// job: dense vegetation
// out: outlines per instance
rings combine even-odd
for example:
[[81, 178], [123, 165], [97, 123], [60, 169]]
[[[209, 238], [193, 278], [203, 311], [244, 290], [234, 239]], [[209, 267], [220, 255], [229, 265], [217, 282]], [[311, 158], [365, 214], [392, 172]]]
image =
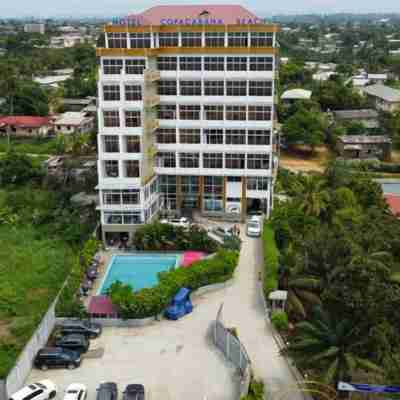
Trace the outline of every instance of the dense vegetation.
[[71, 205], [69, 200], [72, 193], [59, 182], [45, 182], [41, 168], [34, 160], [23, 154], [9, 153], [0, 159], [0, 178], [1, 182], [0, 199], [0, 279], [2, 283], [0, 287], [0, 377], [4, 377], [15, 362], [16, 358], [34, 331], [62, 286], [76, 260], [73, 254], [93, 229], [96, 218], [94, 212]]
[[214, 257], [199, 261], [193, 264], [188, 268], [180, 268], [165, 272], [159, 273], [159, 284], [152, 288], [147, 288], [134, 292], [131, 286], [117, 282], [112, 285], [109, 292], [112, 301], [118, 308], [118, 312], [122, 318], [142, 318], [155, 316], [161, 313], [170, 302], [172, 298], [180, 288], [185, 287], [194, 290], [207, 285], [224, 282], [232, 278], [235, 269], [238, 261], [238, 252], [227, 250], [220, 250]]
[[[297, 363], [310, 377], [333, 384], [340, 380], [368, 379], [374, 382], [395, 382], [400, 371], [399, 366], [400, 343], [398, 334], [400, 317], [400, 291], [398, 276], [400, 261], [400, 222], [388, 211], [379, 185], [370, 180], [367, 174], [350, 173], [340, 165], [331, 164], [323, 175], [307, 176], [280, 173], [280, 187], [291, 197], [287, 202], [276, 204], [271, 223], [280, 253], [278, 287], [288, 291], [287, 311], [292, 322], [298, 322], [290, 339], [287, 351], [293, 356]], [[270, 252], [271, 239], [266, 242], [266, 253]]]

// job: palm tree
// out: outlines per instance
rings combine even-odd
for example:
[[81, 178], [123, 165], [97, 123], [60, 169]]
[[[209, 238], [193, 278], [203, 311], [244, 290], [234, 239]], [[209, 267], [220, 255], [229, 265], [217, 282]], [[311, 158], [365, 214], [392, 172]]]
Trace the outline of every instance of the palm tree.
[[323, 212], [327, 209], [329, 201], [329, 194], [327, 190], [323, 188], [324, 181], [317, 177], [312, 176], [308, 176], [303, 182], [301, 197], [302, 197], [300, 207], [306, 215], [311, 216], [320, 217]]
[[367, 338], [361, 339], [355, 334], [356, 328], [351, 320], [347, 319], [340, 320], [329, 314], [323, 311], [318, 306], [315, 310], [313, 318], [309, 321], [304, 321], [297, 324], [293, 341], [288, 344], [284, 351], [291, 355], [301, 368], [317, 370], [322, 375], [322, 379], [324, 383], [337, 385], [340, 380], [351, 380], [355, 373], [360, 369], [381, 374], [383, 370], [374, 363], [367, 359], [358, 356], [357, 351], [365, 342]]

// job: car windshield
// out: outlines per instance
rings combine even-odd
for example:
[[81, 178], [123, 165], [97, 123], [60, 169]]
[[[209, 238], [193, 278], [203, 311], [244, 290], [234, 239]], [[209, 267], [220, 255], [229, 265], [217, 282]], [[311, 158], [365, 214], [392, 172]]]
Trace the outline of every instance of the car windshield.
[[259, 224], [255, 222], [249, 222], [248, 225], [249, 229], [250, 228], [258, 229], [259, 228]]
[[67, 393], [70, 394], [76, 394], [79, 392], [76, 390], [68, 390]]
[[38, 382], [36, 383], [35, 384], [35, 385], [43, 389], [46, 389], [46, 386]]

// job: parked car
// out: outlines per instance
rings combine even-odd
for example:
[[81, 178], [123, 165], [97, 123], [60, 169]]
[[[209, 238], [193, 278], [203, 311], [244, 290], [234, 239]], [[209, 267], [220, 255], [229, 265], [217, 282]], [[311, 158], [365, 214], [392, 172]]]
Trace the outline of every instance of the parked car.
[[63, 335], [72, 334], [81, 334], [89, 338], [95, 338], [101, 335], [102, 329], [101, 325], [90, 321], [74, 320], [69, 321], [64, 321], [61, 325], [59, 330]]
[[258, 220], [254, 220], [252, 219], [248, 221], [247, 220], [246, 228], [246, 232], [247, 236], [252, 237], [260, 237], [261, 235], [261, 224]]
[[113, 382], [105, 382], [107, 383], [102, 383], [97, 389], [97, 393], [96, 400], [117, 400], [118, 392], [117, 388], [117, 384]]
[[56, 338], [55, 343], [56, 346], [71, 350], [76, 351], [80, 353], [86, 353], [89, 347], [89, 341], [87, 337], [81, 334], [66, 334], [68, 335], [61, 336]]
[[180, 217], [182, 218], [178, 218], [164, 219], [160, 221], [163, 224], [170, 224], [176, 226], [182, 227], [187, 229], [188, 228], [190, 227], [190, 223], [188, 219], [184, 217]]
[[38, 382], [37, 382], [24, 387], [12, 395], [9, 400], [45, 400], [54, 399], [57, 394], [57, 387], [52, 381], [48, 380], [43, 380]]
[[143, 385], [139, 384], [129, 384], [125, 389], [123, 393], [123, 400], [145, 400], [145, 390]]
[[45, 370], [49, 368], [66, 367], [69, 369], [73, 369], [78, 367], [81, 363], [81, 357], [80, 353], [70, 350], [59, 347], [48, 347], [40, 350], [37, 354], [34, 361], [34, 365], [38, 368]]
[[87, 396], [87, 389], [85, 385], [78, 383], [74, 383], [69, 385], [65, 391], [64, 400], [86, 400]]

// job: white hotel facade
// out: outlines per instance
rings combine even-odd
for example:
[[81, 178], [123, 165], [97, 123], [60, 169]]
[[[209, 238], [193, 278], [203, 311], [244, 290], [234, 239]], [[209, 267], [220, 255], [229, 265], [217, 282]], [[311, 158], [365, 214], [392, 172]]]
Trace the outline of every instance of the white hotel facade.
[[272, 206], [274, 176], [277, 167], [276, 144], [274, 135], [275, 95], [275, 83], [277, 59], [276, 26], [263, 23], [254, 14], [239, 6], [159, 6], [105, 27], [105, 48], [97, 48], [100, 64], [98, 87], [99, 101], [98, 167], [101, 220], [105, 240], [118, 239], [119, 235], [131, 235], [138, 225], [149, 222], [159, 214], [160, 210], [199, 210], [202, 214], [244, 218], [249, 209], [261, 209], [268, 215]]

